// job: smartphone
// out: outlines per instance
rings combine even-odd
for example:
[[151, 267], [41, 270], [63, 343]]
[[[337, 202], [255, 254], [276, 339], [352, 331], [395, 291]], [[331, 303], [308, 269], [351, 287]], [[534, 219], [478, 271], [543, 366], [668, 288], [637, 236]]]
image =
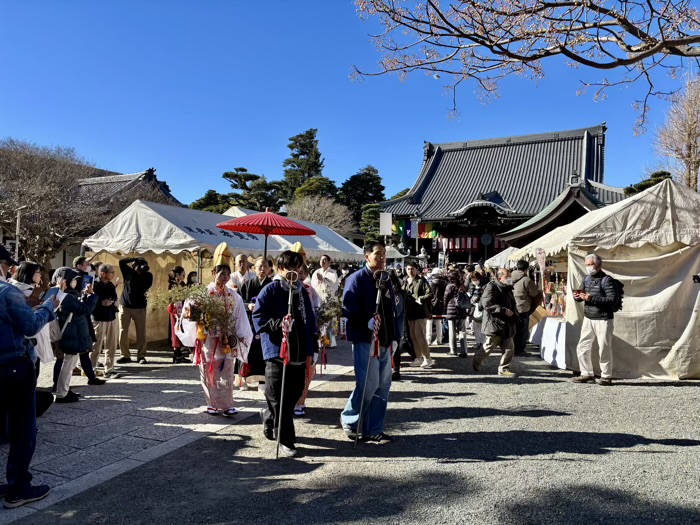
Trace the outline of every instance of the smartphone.
[[88, 285], [92, 285], [93, 283], [94, 277], [89, 275], [85, 275], [83, 276], [82, 277], [82, 289], [84, 290]]
[[58, 287], [52, 287], [44, 293], [41, 297], [41, 301], [43, 302], [49, 299], [55, 299], [59, 291], [60, 291]]

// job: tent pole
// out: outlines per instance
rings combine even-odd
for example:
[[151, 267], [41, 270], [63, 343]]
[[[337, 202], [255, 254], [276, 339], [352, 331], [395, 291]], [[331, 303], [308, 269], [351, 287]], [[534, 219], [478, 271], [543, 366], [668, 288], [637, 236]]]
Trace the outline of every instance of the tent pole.
[[265, 234], [264, 247], [264, 259], [267, 260], [267, 254], [268, 240], [268, 236], [269, 235]]
[[197, 278], [198, 284], [201, 284], [202, 280], [201, 271], [201, 262], [202, 264], [201, 255], [201, 249], [197, 251]]

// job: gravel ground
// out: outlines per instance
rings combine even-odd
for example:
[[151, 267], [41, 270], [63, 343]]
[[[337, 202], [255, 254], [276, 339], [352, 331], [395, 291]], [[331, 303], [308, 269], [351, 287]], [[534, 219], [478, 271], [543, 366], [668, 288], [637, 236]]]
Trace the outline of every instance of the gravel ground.
[[388, 432], [397, 437], [394, 445], [360, 445], [355, 452], [338, 426], [338, 416], [354, 382], [349, 374], [311, 391], [307, 419], [297, 424], [302, 458], [274, 460], [274, 444], [263, 439], [258, 418], [251, 418], [15, 523], [22, 524], [321, 524], [325, 523], [478, 524], [700, 524], [700, 432], [699, 383], [621, 381], [610, 387], [571, 384], [570, 373], [551, 369], [537, 357], [516, 358], [513, 369], [521, 375], [515, 380], [496, 376], [497, 355], [486, 360], [479, 374], [471, 370], [471, 359], [449, 358], [442, 347], [436, 350], [437, 366], [432, 370], [404, 369], [404, 380], [392, 386]]

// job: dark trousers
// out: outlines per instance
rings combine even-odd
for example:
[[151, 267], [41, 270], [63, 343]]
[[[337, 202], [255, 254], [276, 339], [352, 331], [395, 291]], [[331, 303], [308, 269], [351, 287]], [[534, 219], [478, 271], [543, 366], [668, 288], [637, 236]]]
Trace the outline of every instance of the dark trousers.
[[10, 495], [20, 494], [30, 486], [32, 476], [29, 472], [29, 466], [35, 450], [36, 442], [36, 420], [35, 389], [36, 385], [35, 366], [28, 357], [24, 357], [14, 362], [0, 366], [0, 413], [7, 414], [8, 426], [7, 435], [10, 446], [8, 455], [6, 476]]
[[[306, 364], [294, 365], [287, 365], [284, 396], [284, 406], [280, 406], [280, 402], [282, 390], [283, 364], [282, 360], [272, 359], [266, 362], [265, 375], [266, 384], [265, 389], [265, 395], [268, 407], [264, 412], [265, 425], [275, 429], [275, 434], [280, 431], [280, 443], [286, 446], [293, 446], [296, 442], [296, 438], [293, 420], [293, 413], [296, 403], [302, 395], [305, 384]], [[281, 411], [281, 421], [278, 429], [277, 424], [280, 420]]]
[[529, 338], [529, 321], [530, 313], [519, 313], [516, 323], [516, 333], [514, 339], [514, 353], [519, 354], [524, 352]]

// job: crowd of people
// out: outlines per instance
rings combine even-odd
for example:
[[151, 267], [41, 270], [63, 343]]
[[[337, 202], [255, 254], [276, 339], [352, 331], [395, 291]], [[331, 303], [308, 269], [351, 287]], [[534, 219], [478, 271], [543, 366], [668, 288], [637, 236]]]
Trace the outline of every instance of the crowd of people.
[[[224, 243], [216, 251], [208, 294], [223, 303], [226, 317], [204, 328], [191, 314], [197, 305], [189, 299], [169, 305], [174, 364], [195, 363], [198, 368], [209, 415], [231, 417], [237, 413], [233, 390], [249, 388], [253, 377], [263, 386], [267, 407], [260, 412], [264, 437], [278, 441], [283, 456], [297, 455], [294, 418], [306, 415], [306, 397], [324, 346], [334, 346], [336, 337], [345, 336], [352, 344], [356, 384], [340, 414], [341, 427], [351, 439], [378, 444], [393, 442], [385, 428], [391, 382], [401, 380], [401, 367], [434, 368], [431, 348], [448, 340], [448, 355], [466, 358], [468, 335], [473, 335], [473, 367], [476, 372], [496, 347], [502, 352], [497, 374], [512, 378], [512, 356], [525, 352], [530, 315], [543, 301], [542, 294], [529, 275], [530, 265], [520, 260], [514, 273], [504, 268], [491, 272], [475, 266], [428, 269], [414, 261], [387, 269], [385, 246], [377, 240], [364, 246], [365, 263], [359, 268], [334, 266], [330, 256], [321, 257], [318, 268], [312, 271], [301, 246], [283, 253], [274, 261], [260, 257], [251, 263], [244, 254], [232, 255]], [[92, 265], [83, 257], [76, 258], [72, 268], [62, 267], [49, 274], [41, 265], [27, 261], [18, 263], [0, 246], [0, 427], [10, 445], [6, 484], [0, 485], [0, 496], [10, 508], [43, 498], [50, 491], [47, 485], [32, 486], [28, 468], [34, 451], [39, 397], [35, 389], [40, 363], [52, 363], [56, 403], [78, 402], [80, 395], [69, 388], [72, 374], [86, 374], [89, 385], [99, 386], [120, 374], [117, 364], [132, 363], [128, 330], [133, 320], [136, 330], [136, 363], [147, 364], [146, 327], [147, 292], [153, 286], [153, 276], [145, 258], [126, 258], [118, 262], [124, 281], [118, 280], [114, 266], [107, 264]], [[612, 356], [610, 346], [617, 292], [596, 254], [586, 257], [588, 275], [573, 298], [585, 303], [585, 320], [578, 350], [581, 372], [575, 383], [595, 382], [590, 356], [595, 341], [601, 353], [602, 385], [611, 385]], [[334, 300], [342, 302], [342, 321], [330, 327], [319, 324], [319, 312], [324, 304]], [[169, 289], [195, 285], [198, 276], [175, 266], [169, 274]], [[409, 354], [411, 360], [402, 364], [403, 354]]]

